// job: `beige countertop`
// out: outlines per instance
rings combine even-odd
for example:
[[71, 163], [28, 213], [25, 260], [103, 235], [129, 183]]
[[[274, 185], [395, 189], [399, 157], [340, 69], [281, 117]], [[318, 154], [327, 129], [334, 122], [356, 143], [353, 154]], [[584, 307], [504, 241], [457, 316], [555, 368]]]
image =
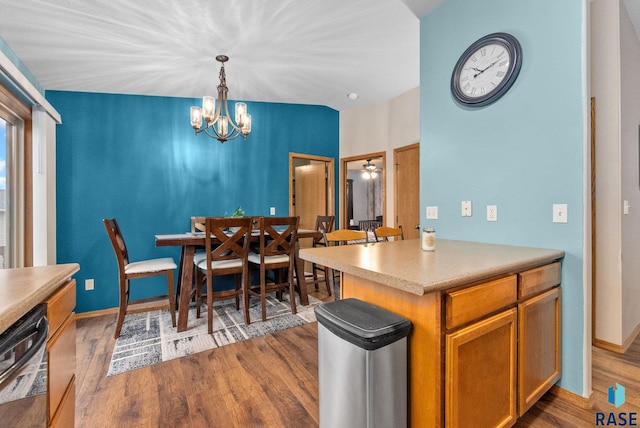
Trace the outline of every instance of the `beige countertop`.
[[67, 264], [11, 269], [0, 269], [0, 333], [3, 332], [22, 316], [35, 306], [46, 299], [66, 280], [79, 270], [79, 265], [75, 263]]
[[429, 252], [421, 250], [420, 239], [333, 247], [304, 248], [300, 250], [300, 258], [418, 295], [453, 287], [499, 275], [514, 273], [550, 262], [564, 257], [564, 251], [556, 250], [482, 243], [438, 239], [435, 252]]

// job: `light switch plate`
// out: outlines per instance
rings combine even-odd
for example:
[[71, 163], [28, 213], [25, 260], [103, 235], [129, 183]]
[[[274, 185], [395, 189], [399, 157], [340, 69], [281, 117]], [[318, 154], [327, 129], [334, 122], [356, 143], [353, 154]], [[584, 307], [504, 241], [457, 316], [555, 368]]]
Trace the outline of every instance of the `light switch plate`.
[[493, 222], [497, 221], [497, 206], [495, 205], [488, 205], [487, 208], [487, 221], [491, 221]]
[[276, 212], [276, 208], [274, 207], [270, 207], [270, 214], [271, 216], [275, 216]]
[[553, 222], [556, 223], [567, 223], [568, 221], [568, 205], [566, 204], [553, 204]]
[[471, 201], [467, 200], [468, 201], [462, 201], [461, 204], [461, 215], [464, 217], [471, 217], [472, 215], [472, 205]]
[[438, 207], [436, 206], [427, 206], [426, 209], [426, 219], [438, 219]]

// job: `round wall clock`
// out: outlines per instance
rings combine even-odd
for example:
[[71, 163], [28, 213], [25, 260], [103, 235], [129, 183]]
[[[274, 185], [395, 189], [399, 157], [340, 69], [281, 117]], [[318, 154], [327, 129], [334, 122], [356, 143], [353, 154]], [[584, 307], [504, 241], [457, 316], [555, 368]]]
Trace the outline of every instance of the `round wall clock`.
[[522, 63], [522, 49], [517, 39], [508, 33], [493, 33], [479, 39], [466, 49], [457, 62], [454, 68], [451, 79], [451, 90], [455, 100], [460, 104], [471, 107], [478, 107], [485, 106], [494, 102], [504, 95], [514, 83], [519, 73]]

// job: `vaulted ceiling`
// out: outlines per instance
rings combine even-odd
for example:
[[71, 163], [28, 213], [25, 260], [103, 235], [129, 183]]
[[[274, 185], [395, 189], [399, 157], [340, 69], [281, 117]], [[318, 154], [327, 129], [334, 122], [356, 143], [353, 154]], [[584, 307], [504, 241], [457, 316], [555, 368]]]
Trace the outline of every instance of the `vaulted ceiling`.
[[[345, 110], [389, 99], [419, 86], [419, 19], [444, 0], [154, 0], [0, 0], [0, 35], [45, 89], [198, 98], [204, 95], [216, 95], [219, 67], [214, 57], [220, 53], [231, 57], [226, 67], [229, 98], [241, 100], [326, 105], [337, 110]], [[640, 0], [623, 0], [636, 29], [640, 29]], [[355, 92], [359, 98], [353, 101], [346, 96]]]
[[[348, 109], [394, 97], [419, 85], [419, 19], [442, 0], [186, 0], [182, 1], [164, 0], [0, 0], [0, 35], [45, 89], [198, 98], [204, 95], [216, 95], [219, 67], [214, 57], [225, 53], [231, 60], [225, 65], [230, 99], [325, 105], [338, 110]], [[351, 92], [359, 95], [354, 102], [346, 96]]]

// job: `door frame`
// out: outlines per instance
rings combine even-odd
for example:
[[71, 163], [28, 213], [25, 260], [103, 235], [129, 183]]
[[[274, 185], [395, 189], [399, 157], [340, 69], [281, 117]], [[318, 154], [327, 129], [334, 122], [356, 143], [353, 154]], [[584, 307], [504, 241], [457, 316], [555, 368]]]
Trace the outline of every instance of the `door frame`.
[[334, 190], [335, 186], [335, 180], [334, 176], [335, 166], [335, 158], [290, 152], [289, 155], [289, 215], [294, 216], [295, 195], [294, 191], [295, 167], [294, 165], [295, 159], [324, 162], [327, 166], [327, 215], [335, 215], [335, 194]]
[[382, 158], [382, 203], [383, 225], [387, 225], [386, 200], [386, 173], [387, 169], [386, 156], [386, 151], [378, 152], [353, 156], [339, 159], [341, 163], [340, 178], [340, 190], [341, 194], [340, 205], [340, 228], [346, 228], [345, 221], [347, 216], [346, 209], [347, 204], [346, 197], [347, 163], [358, 161], [367, 161], [367, 159]]

